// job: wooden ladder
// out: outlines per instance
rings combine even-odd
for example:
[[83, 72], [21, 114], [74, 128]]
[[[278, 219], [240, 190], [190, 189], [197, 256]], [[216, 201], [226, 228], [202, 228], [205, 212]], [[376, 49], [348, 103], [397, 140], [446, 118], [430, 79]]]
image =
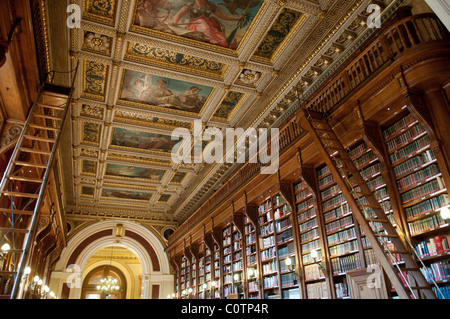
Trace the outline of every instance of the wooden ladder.
[[[24, 270], [28, 261], [38, 222], [39, 211], [42, 206], [46, 187], [54, 161], [56, 152], [72, 97], [74, 80], [71, 87], [62, 86], [46, 83], [42, 85], [29, 113], [25, 123], [0, 184], [0, 202], [5, 204], [0, 209], [0, 214], [4, 214], [5, 227], [0, 227], [0, 245], [8, 243], [11, 247], [5, 259], [9, 268], [0, 270], [0, 276], [2, 284], [6, 282], [8, 287], [0, 292], [0, 299], [12, 299], [17, 298]], [[78, 67], [77, 65], [73, 79], [75, 79]]]
[[[422, 273], [412, 254], [405, 246], [396, 230], [384, 212], [374, 194], [370, 189], [353, 162], [322, 113], [303, 108], [301, 121], [303, 128], [309, 132], [352, 210], [352, 214], [356, 219], [371, 245], [379, 262], [385, 271], [400, 298], [407, 299], [417, 299], [421, 298], [436, 299], [436, 295]], [[405, 268], [400, 268], [394, 259], [393, 254], [400, 255], [405, 264]], [[376, 223], [383, 226], [383, 232], [375, 227]], [[390, 248], [386, 245], [390, 242]], [[409, 275], [405, 276], [403, 272]]]

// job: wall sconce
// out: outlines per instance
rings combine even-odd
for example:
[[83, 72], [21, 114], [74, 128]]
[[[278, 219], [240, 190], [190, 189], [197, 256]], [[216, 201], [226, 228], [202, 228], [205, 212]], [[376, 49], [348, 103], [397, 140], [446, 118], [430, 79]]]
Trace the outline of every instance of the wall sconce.
[[450, 207], [448, 206], [446, 206], [441, 208], [440, 212], [442, 219], [447, 220], [445, 221], [450, 221]]
[[7, 243], [5, 243], [5, 244], [1, 246], [0, 251], [0, 258], [2, 259], [6, 259], [5, 256], [6, 255], [8, 254], [11, 248], [9, 244]]
[[317, 264], [322, 272], [323, 273], [325, 273], [325, 266], [323, 262], [321, 262], [317, 261], [318, 255], [317, 251], [316, 250], [312, 250], [310, 253], [314, 263]]
[[249, 280], [256, 280], [257, 278], [257, 274], [256, 270], [252, 269], [253, 268], [248, 268], [247, 271], [247, 275]]
[[240, 277], [238, 273], [235, 273], [233, 277], [234, 279], [234, 285], [235, 285], [237, 289], [237, 293], [241, 293], [239, 292], [242, 291], [242, 282], [240, 281]]
[[293, 273], [295, 280], [298, 280], [299, 275], [296, 269], [292, 264], [292, 261], [290, 257], [289, 257], [285, 259], [285, 263], [287, 267], [288, 265], [288, 270]]

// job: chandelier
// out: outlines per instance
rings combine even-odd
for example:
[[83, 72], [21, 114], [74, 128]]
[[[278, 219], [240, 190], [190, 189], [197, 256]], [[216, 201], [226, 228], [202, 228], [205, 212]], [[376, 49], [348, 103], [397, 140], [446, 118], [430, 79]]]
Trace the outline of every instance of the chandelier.
[[96, 289], [106, 294], [107, 295], [111, 294], [111, 293], [119, 291], [120, 287], [117, 284], [118, 280], [110, 276], [105, 277], [107, 278], [102, 278], [100, 281], [101, 285], [98, 285]]
[[[97, 290], [106, 294], [108, 297], [111, 293], [118, 292], [120, 288], [117, 284], [118, 282], [119, 281], [111, 276], [108, 276], [105, 278], [100, 279], [100, 283], [102, 284], [97, 286]], [[113, 246], [111, 246], [111, 251], [110, 268], [111, 268], [113, 256]]]

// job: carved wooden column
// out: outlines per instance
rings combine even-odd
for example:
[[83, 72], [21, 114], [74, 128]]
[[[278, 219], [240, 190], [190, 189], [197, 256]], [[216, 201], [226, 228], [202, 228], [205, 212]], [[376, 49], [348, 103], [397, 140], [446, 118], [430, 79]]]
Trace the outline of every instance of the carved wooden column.
[[260, 250], [260, 243], [258, 237], [259, 231], [258, 214], [258, 210], [257, 205], [247, 203], [247, 198], [245, 195], [246, 199], [246, 214], [250, 221], [253, 225], [255, 229], [255, 233], [257, 236], [255, 243], [256, 252], [257, 266], [256, 273], [257, 271], [257, 277], [258, 289], [260, 293], [259, 296], [261, 300], [263, 297], [263, 293], [262, 270], [262, 266]]

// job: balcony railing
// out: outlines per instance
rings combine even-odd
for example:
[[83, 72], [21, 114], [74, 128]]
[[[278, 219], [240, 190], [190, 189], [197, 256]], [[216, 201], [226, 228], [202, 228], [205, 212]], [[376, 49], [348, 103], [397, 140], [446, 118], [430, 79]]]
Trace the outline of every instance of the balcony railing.
[[[334, 76], [329, 84], [315, 94], [313, 99], [306, 103], [306, 107], [316, 111], [325, 112], [329, 111], [336, 106], [349, 94], [390, 61], [394, 61], [413, 48], [425, 43], [450, 39], [449, 33], [445, 27], [434, 14], [421, 14], [408, 17], [392, 25], [355, 58], [341, 72]], [[180, 226], [175, 235], [180, 234], [180, 236], [205, 217], [226, 198], [231, 195], [260, 171], [262, 164], [258, 159], [257, 163], [246, 163], [233, 175], [191, 216]], [[297, 123], [295, 114], [280, 128], [280, 154], [303, 134]]]

